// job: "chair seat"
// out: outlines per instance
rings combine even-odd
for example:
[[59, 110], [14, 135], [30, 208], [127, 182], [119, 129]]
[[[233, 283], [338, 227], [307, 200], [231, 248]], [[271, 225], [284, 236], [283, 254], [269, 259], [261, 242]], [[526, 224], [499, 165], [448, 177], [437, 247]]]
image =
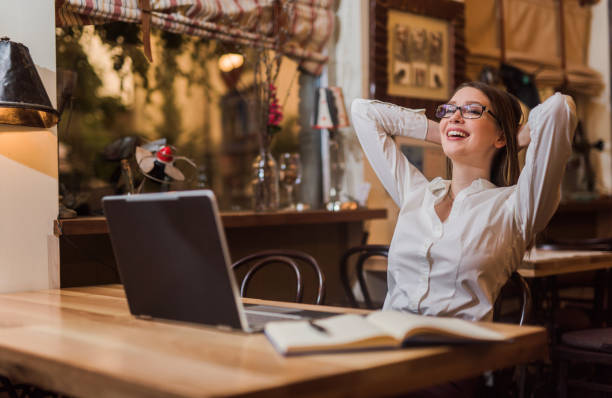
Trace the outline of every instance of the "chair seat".
[[599, 352], [612, 353], [612, 328], [602, 328], [598, 329], [591, 329], [569, 332], [564, 333], [561, 338], [563, 343], [576, 348]]

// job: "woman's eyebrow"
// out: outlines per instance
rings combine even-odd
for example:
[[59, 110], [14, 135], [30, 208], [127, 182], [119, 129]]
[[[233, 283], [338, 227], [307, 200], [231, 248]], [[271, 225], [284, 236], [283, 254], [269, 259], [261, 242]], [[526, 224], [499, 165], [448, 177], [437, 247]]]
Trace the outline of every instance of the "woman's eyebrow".
[[[486, 106], [485, 105], [478, 101], [474, 100], [472, 101], [467, 101], [462, 105], [466, 105], [477, 104], [482, 106]], [[455, 105], [457, 104], [456, 101], [452, 100], [446, 103], [450, 105]]]

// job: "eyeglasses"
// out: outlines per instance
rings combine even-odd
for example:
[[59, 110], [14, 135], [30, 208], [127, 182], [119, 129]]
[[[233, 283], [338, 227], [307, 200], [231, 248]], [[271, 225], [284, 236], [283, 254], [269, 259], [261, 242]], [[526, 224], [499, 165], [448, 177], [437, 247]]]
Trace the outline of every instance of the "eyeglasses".
[[499, 125], [501, 125], [498, 119], [494, 113], [489, 110], [486, 106], [476, 103], [472, 103], [470, 104], [466, 104], [461, 106], [457, 106], [452, 104], [443, 104], [438, 106], [435, 113], [436, 117], [441, 118], [448, 118], [452, 116], [458, 109], [462, 117], [466, 119], [477, 119], [481, 117], [485, 111], [489, 113], [495, 120]]

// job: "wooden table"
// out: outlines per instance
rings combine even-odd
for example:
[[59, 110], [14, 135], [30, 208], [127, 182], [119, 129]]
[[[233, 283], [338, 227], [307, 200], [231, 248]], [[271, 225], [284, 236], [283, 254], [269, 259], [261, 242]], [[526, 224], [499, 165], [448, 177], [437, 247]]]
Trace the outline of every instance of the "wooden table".
[[218, 397], [241, 396], [257, 397], [344, 396], [373, 396], [398, 393], [479, 374], [487, 370], [506, 367], [547, 357], [546, 334], [543, 328], [488, 323], [493, 328], [515, 339], [508, 343], [420, 348], [386, 351], [282, 357], [273, 348], [262, 334], [248, 335], [236, 332], [226, 332], [200, 326], [136, 319], [129, 314], [123, 290], [120, 285], [105, 286], [0, 294], [0, 372], [16, 382], [26, 382], [74, 396], [99, 397]]
[[[593, 278], [594, 290], [593, 305], [595, 314], [592, 320], [595, 324], [602, 325], [606, 322], [612, 325], [612, 298], [609, 292], [612, 278], [609, 271], [612, 267], [612, 252], [593, 251], [548, 250], [533, 249], [526, 255], [518, 272], [530, 281], [536, 321], [547, 326], [550, 330], [552, 343], [558, 340], [558, 328], [556, 314], [559, 307], [559, 288], [557, 278], [568, 274], [592, 271], [598, 271]], [[545, 297], [550, 297], [550, 303], [545, 311], [543, 304]], [[607, 304], [604, 298], [608, 297]]]
[[517, 271], [524, 277], [529, 278], [533, 278], [587, 271], [607, 269], [612, 268], [612, 252], [588, 251], [549, 250], [533, 249], [527, 252], [521, 265]]

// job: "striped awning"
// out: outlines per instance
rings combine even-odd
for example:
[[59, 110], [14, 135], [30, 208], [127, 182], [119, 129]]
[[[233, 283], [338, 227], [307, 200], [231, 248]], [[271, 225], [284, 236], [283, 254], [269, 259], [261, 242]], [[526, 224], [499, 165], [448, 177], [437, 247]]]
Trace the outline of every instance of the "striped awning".
[[145, 51], [148, 45], [148, 25], [175, 33], [186, 34], [249, 46], [261, 46], [272, 49], [277, 49], [279, 33], [284, 38], [279, 49], [285, 55], [298, 61], [303, 69], [310, 73], [320, 74], [323, 64], [328, 60], [323, 50], [332, 34], [334, 25], [333, 0], [56, 0], [56, 23], [58, 27], [82, 25], [101, 24], [113, 21], [143, 24]]

